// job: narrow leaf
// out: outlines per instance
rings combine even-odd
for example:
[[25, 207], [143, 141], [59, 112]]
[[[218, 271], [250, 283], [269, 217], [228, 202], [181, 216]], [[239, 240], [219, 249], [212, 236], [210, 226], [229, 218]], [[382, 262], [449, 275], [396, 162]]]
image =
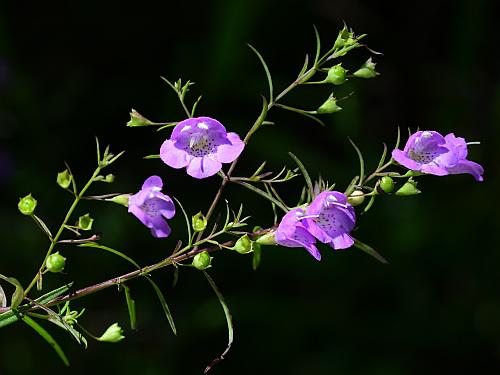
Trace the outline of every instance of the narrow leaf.
[[148, 155], [143, 157], [143, 159], [159, 159], [160, 157], [160, 155], [159, 154], [156, 154], [152, 155]]
[[137, 328], [136, 323], [136, 314], [135, 301], [132, 299], [130, 289], [127, 285], [123, 284], [120, 285], [124, 288], [123, 289], [125, 294], [128, 311], [129, 315], [130, 325], [131, 329], [135, 330]]
[[297, 156], [296, 157], [293, 153], [289, 152], [290, 157], [294, 160], [300, 170], [302, 175], [303, 175], [305, 181], [309, 192], [311, 197], [314, 197], [314, 191], [312, 181], [307, 170], [304, 165]]
[[255, 272], [259, 266], [261, 262], [261, 248], [260, 244], [254, 243], [253, 246], [254, 246], [253, 250], [252, 267]]
[[365, 167], [364, 166], [364, 160], [360, 150], [359, 149], [353, 141], [349, 138], [350, 143], [351, 143], [355, 150], [358, 156], [359, 160], [360, 168], [359, 181], [359, 185], [362, 186], [363, 184], [365, 175], [364, 174]]
[[316, 66], [319, 60], [320, 55], [321, 51], [321, 43], [319, 34], [317, 29], [315, 25], [313, 25], [315, 34], [316, 42], [316, 51], [314, 63], [314, 66]]
[[247, 44], [257, 56], [262, 64], [265, 71], [268, 83], [269, 89], [269, 102], [272, 103], [273, 101], [273, 84], [270, 72], [268, 67], [260, 53], [253, 46], [249, 44]]
[[156, 283], [148, 276], [144, 276], [150, 283], [153, 287], [159, 299], [163, 309], [174, 335], [177, 335], [177, 332], [173, 317], [166, 301], [160, 289]]
[[31, 216], [37, 225], [51, 240], [53, 237], [51, 232], [47, 226], [43, 221], [42, 219], [35, 215], [31, 215]]
[[384, 147], [382, 155], [379, 162], [376, 170], [378, 171], [382, 166], [384, 164], [387, 152], [387, 146], [384, 141], [383, 145]]
[[111, 248], [106, 246], [100, 245], [96, 243], [90, 242], [78, 245], [78, 247], [88, 247], [101, 249], [112, 253], [126, 260], [132, 264], [138, 269], [142, 268], [138, 265], [139, 264], [126, 255], [117, 250]]
[[385, 264], [388, 264], [389, 262], [370, 246], [356, 239], [354, 239], [354, 246], [365, 252], [381, 262]]
[[204, 269], [203, 272], [209, 283], [212, 288], [217, 296], [222, 307], [224, 311], [226, 319], [228, 331], [228, 343], [226, 349], [207, 366], [204, 371], [204, 374], [206, 374], [216, 365], [223, 360], [230, 350], [231, 346], [233, 342], [234, 335], [233, 334], [233, 328], [232, 317], [228, 307], [220, 291], [213, 280]]
[[60, 346], [48, 332], [36, 322], [28, 316], [23, 316], [21, 319], [28, 325], [32, 328], [49, 343], [56, 352], [66, 366], [69, 366], [69, 362], [66, 356]]
[[72, 282], [71, 282], [49, 292], [35, 299], [35, 303], [36, 302], [42, 305], [43, 305], [51, 301], [61, 295], [65, 293], [70, 289], [73, 284]]
[[173, 197], [181, 209], [182, 212], [185, 219], [186, 227], [187, 228], [188, 240], [187, 242], [190, 246], [192, 241], [191, 222], [187, 214], [187, 213], [184, 208], [180, 201], [175, 197]]
[[245, 187], [250, 190], [267, 199], [273, 203], [278, 207], [285, 212], [289, 211], [288, 210], [284, 205], [275, 198], [269, 194], [262, 190], [246, 182], [240, 181], [236, 181], [234, 182]]
[[17, 279], [11, 277], [7, 277], [1, 274], [0, 273], [0, 278], [9, 283], [15, 287], [15, 290], [11, 298], [11, 309], [15, 309], [20, 305], [24, 298], [24, 289], [21, 284]]
[[0, 307], [6, 307], [7, 305], [7, 298], [5, 293], [0, 283]]
[[326, 126], [324, 122], [320, 119], [313, 115], [312, 113], [317, 113], [314, 111], [310, 114], [309, 111], [304, 110], [288, 106], [278, 103], [276, 103], [276, 106], [283, 109], [298, 113], [311, 119], [315, 121], [322, 126]]
[[307, 53], [305, 56], [305, 60], [302, 68], [297, 77], [297, 80], [305, 73], [308, 67], [309, 59], [309, 57]]

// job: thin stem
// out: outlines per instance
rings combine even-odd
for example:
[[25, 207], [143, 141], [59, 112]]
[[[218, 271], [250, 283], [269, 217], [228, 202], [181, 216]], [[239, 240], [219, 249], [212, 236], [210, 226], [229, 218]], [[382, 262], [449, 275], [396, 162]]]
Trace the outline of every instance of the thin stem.
[[24, 292], [24, 297], [26, 297], [30, 291], [40, 278], [45, 266], [47, 259], [51, 254], [60, 237], [76, 207], [86, 191], [94, 181], [102, 168], [98, 166], [94, 172], [92, 176], [87, 183], [82, 189], [79, 194], [76, 195], [73, 202], [68, 211], [65, 217], [56, 234], [52, 239], [43, 261], [38, 271]]

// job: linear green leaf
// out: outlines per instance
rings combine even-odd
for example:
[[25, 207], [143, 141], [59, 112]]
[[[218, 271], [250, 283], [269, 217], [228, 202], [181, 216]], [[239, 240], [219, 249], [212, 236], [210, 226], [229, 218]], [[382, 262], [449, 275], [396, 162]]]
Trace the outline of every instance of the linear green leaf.
[[387, 152], [387, 146], [384, 141], [383, 145], [384, 147], [383, 152], [378, 165], [376, 170], [378, 171], [382, 166], [384, 164]]
[[116, 255], [126, 260], [132, 264], [139, 269], [142, 268], [138, 265], [139, 264], [126, 255], [117, 250], [111, 248], [106, 246], [100, 245], [96, 243], [92, 242], [81, 244], [77, 246], [79, 247], [88, 247], [100, 249], [107, 251]]
[[63, 351], [59, 345], [55, 340], [47, 331], [31, 318], [27, 316], [23, 316], [21, 319], [29, 326], [34, 329], [37, 333], [49, 343], [59, 356], [65, 365], [69, 367], [69, 362], [66, 356]]
[[359, 185], [362, 186], [363, 186], [364, 178], [365, 177], [364, 172], [365, 169], [364, 164], [364, 160], [360, 150], [359, 149], [353, 141], [349, 138], [350, 143], [351, 143], [355, 150], [358, 156], [359, 160], [360, 168], [360, 172]]
[[381, 262], [385, 264], [388, 264], [389, 262], [370, 246], [354, 238], [354, 246], [365, 252]]
[[309, 192], [311, 197], [314, 197], [314, 191], [312, 181], [308, 172], [304, 165], [297, 156], [290, 152], [287, 152], [290, 156], [295, 162], [300, 170], [303, 176], [307, 186]]
[[245, 187], [250, 190], [251, 190], [267, 199], [273, 203], [278, 207], [285, 212], [289, 211], [288, 210], [284, 205], [275, 198], [269, 194], [262, 190], [248, 183], [243, 181], [239, 181], [235, 180], [234, 182]]
[[128, 311], [129, 315], [130, 325], [131, 329], [135, 330], [137, 328], [136, 323], [136, 314], [135, 301], [132, 299], [130, 289], [127, 285], [123, 284], [120, 285], [124, 288], [123, 289], [125, 294]]
[[214, 291], [224, 311], [226, 319], [228, 331], [228, 343], [226, 349], [207, 366], [204, 371], [204, 374], [208, 373], [214, 366], [223, 360], [229, 351], [232, 345], [234, 337], [232, 318], [231, 314], [222, 294], [213, 280], [204, 269], [203, 272], [210, 285]]
[[316, 66], [319, 60], [320, 55], [321, 51], [321, 43], [319, 33], [315, 25], [313, 25], [315, 34], [316, 42], [316, 51], [314, 63], [314, 66]]
[[163, 309], [174, 335], [177, 335], [177, 332], [173, 317], [166, 301], [160, 289], [156, 283], [148, 276], [144, 276], [150, 283], [153, 287], [159, 299]]
[[265, 71], [268, 83], [269, 89], [269, 103], [273, 103], [273, 84], [270, 72], [268, 67], [260, 53], [258, 52], [256, 48], [249, 44], [247, 44], [257, 56], [262, 64]]
[[181, 209], [182, 212], [185, 219], [188, 237], [187, 243], [189, 244], [187, 245], [191, 245], [192, 237], [191, 227], [191, 223], [187, 214], [187, 213], [184, 208], [180, 201], [175, 197], [173, 197]]

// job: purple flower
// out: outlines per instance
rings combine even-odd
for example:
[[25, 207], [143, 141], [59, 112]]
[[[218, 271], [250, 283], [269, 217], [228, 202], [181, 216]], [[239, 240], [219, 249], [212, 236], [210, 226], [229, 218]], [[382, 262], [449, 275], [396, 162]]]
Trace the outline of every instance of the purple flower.
[[170, 234], [171, 229], [165, 219], [171, 219], [175, 214], [175, 207], [171, 198], [161, 193], [163, 184], [161, 178], [157, 176], [151, 176], [145, 180], [141, 190], [129, 198], [128, 207], [128, 211], [137, 217], [146, 227], [150, 228], [153, 236], [159, 238], [166, 237]]
[[207, 117], [199, 117], [197, 118], [190, 118], [180, 122], [174, 128], [170, 139], [167, 139], [162, 145], [160, 151], [160, 156], [163, 162], [172, 167], [177, 169], [187, 167], [187, 173], [191, 176], [199, 179], [208, 177], [217, 173], [222, 167], [222, 163], [229, 163], [235, 160], [241, 153], [245, 145], [238, 135], [232, 132], [227, 133], [225, 128], [221, 123], [214, 119]]
[[277, 244], [287, 247], [304, 247], [315, 259], [319, 260], [321, 259], [321, 255], [315, 244], [316, 240], [312, 234], [304, 227], [302, 220], [305, 214], [303, 209], [297, 208], [288, 212], [282, 219], [275, 233], [275, 239]]
[[457, 174], [466, 173], [471, 174], [478, 181], [482, 181], [483, 167], [477, 163], [467, 160], [467, 144], [463, 138], [457, 137], [452, 133], [448, 134], [444, 137], [439, 133], [435, 131], [419, 131], [410, 136], [403, 150], [396, 149], [392, 151], [392, 157], [400, 164], [410, 169], [424, 173], [441, 176], [451, 174]]
[[347, 197], [342, 193], [335, 191], [324, 191], [318, 195], [308, 207], [304, 221], [304, 225], [310, 233], [320, 241], [329, 245], [335, 249], [344, 249], [352, 246], [354, 242], [349, 233], [354, 228], [356, 219], [354, 209], [347, 201]]

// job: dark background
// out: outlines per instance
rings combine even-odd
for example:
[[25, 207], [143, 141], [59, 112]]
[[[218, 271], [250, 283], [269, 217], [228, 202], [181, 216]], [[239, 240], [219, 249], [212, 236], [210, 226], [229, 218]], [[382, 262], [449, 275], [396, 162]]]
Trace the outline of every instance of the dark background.
[[[485, 183], [476, 183], [470, 175], [422, 178], [419, 186], [424, 193], [417, 197], [379, 199], [369, 213], [358, 218], [357, 237], [377, 248], [391, 263], [385, 266], [355, 249], [335, 252], [325, 247], [321, 264], [300, 249], [265, 247], [261, 268], [251, 271], [251, 257], [217, 253], [211, 273], [223, 292], [234, 316], [235, 342], [229, 357], [212, 371], [216, 374], [284, 373], [289, 374], [390, 374], [494, 373], [500, 370], [500, 315], [497, 199], [500, 102], [497, 13], [492, 0], [403, 2], [399, 5], [372, 1], [237, 0], [154, 4], [144, 1], [129, 6], [119, 2], [0, 2], [0, 273], [18, 278], [26, 286], [46, 252], [47, 242], [31, 221], [17, 212], [17, 199], [30, 192], [40, 201], [36, 212], [56, 229], [72, 199], [54, 183], [67, 160], [81, 185], [94, 168], [94, 135], [117, 152], [126, 148], [127, 154], [110, 169], [118, 177], [113, 185], [96, 185], [91, 193], [135, 192], [145, 178], [154, 173], [164, 178], [166, 193], [180, 198], [190, 214], [206, 210], [219, 182], [216, 177], [198, 182], [156, 160], [141, 160], [144, 155], [156, 153], [169, 132], [158, 133], [148, 128], [125, 128], [131, 107], [155, 121], [182, 120], [182, 111], [174, 95], [159, 76], [194, 80], [193, 97], [204, 94], [198, 113], [218, 118], [227, 128], [243, 135], [260, 112], [260, 93], [267, 93], [263, 70], [245, 42], [256, 46], [270, 65], [277, 92], [295, 78], [305, 54], [314, 52], [313, 23], [317, 26], [326, 47], [333, 42], [344, 20], [358, 34], [367, 33], [366, 44], [385, 55], [375, 57], [381, 76], [371, 80], [352, 80], [338, 90], [339, 95], [356, 92], [341, 104], [345, 111], [325, 118], [326, 129], [298, 115], [273, 110], [268, 117], [278, 125], [262, 129], [247, 148], [236, 173], [249, 173], [265, 159], [272, 171], [292, 164], [285, 152], [297, 153], [314, 176], [322, 175], [343, 190], [357, 170], [357, 159], [346, 138], [351, 137], [362, 149], [370, 169], [377, 163], [384, 142], [393, 144], [398, 126], [451, 132], [482, 144], [470, 148], [470, 158], [485, 166]], [[11, 325], [0, 332], [0, 374], [64, 373], [81, 374], [97, 371], [149, 374], [200, 374], [208, 362], [224, 348], [227, 336], [223, 311], [201, 273], [182, 268], [177, 288], [171, 289], [171, 270], [156, 272], [153, 276], [166, 294], [180, 333], [174, 338], [153, 292], [143, 279], [130, 283], [138, 308], [139, 330], [129, 330], [124, 296], [113, 288], [74, 303], [74, 308], [88, 307], [80, 322], [96, 335], [115, 320], [125, 328], [126, 340], [116, 345], [92, 342], [85, 351], [60, 329], [44, 324], [64, 348], [73, 366], [67, 371], [47, 344], [24, 324]], [[167, 240], [152, 239], [146, 229], [122, 207], [91, 202], [80, 205], [75, 215], [91, 212], [104, 244], [121, 250], [144, 265], [167, 256], [178, 239], [185, 236], [181, 212], [171, 222], [175, 233]], [[60, 247], [68, 259], [67, 274], [46, 277], [47, 288], [73, 279], [79, 288], [131, 270], [122, 260], [89, 249]], [[272, 225], [272, 213], [266, 202], [230, 185], [225, 195], [235, 209], [243, 201], [252, 224]], [[330, 88], [313, 86], [294, 91], [284, 102], [313, 110], [328, 96]], [[353, 70], [371, 54], [359, 48], [343, 64]], [[300, 179], [290, 184], [289, 200], [298, 198]]]

